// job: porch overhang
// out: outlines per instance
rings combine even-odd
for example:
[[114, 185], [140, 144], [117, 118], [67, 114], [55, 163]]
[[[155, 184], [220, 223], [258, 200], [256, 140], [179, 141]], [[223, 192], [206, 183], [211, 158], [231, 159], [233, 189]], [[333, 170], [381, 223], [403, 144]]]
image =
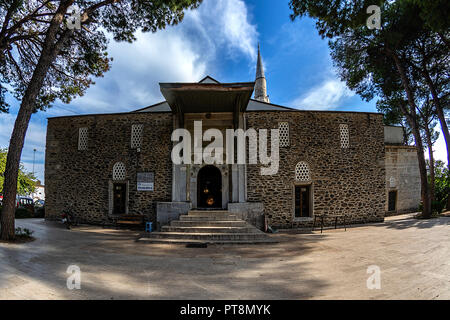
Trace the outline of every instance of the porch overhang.
[[232, 112], [239, 111], [244, 112], [247, 106], [254, 89], [254, 82], [244, 82], [242, 83], [160, 83], [160, 89], [171, 109], [175, 113], [200, 113], [223, 112]]

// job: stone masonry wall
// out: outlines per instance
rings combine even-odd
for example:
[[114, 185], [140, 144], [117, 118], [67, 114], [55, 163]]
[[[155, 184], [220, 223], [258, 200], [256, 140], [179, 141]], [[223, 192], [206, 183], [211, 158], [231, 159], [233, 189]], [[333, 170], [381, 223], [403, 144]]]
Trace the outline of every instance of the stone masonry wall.
[[[141, 212], [149, 216], [151, 220], [156, 221], [156, 201], [170, 201], [172, 184], [172, 165], [170, 157], [171, 147], [172, 117], [171, 113], [128, 113], [124, 114], [96, 115], [52, 118], [48, 119], [45, 172], [46, 190], [46, 219], [54, 219], [59, 218], [63, 210], [72, 204], [74, 213], [82, 222], [99, 223], [108, 222], [108, 213], [110, 201], [109, 186], [112, 180], [113, 165], [119, 161], [124, 162], [126, 169], [126, 180], [129, 186], [128, 214], [132, 214]], [[154, 172], [154, 191], [137, 191], [136, 172]], [[139, 152], [130, 146], [132, 124], [144, 124], [142, 147]], [[78, 150], [78, 136], [80, 127], [88, 127], [88, 150]]]
[[[386, 175], [386, 215], [392, 215], [397, 213], [412, 212], [417, 210], [421, 199], [421, 189], [420, 176], [417, 153], [415, 146], [386, 146], [386, 155], [385, 159]], [[388, 212], [388, 192], [392, 190], [397, 190], [397, 195], [396, 212]]]
[[[246, 128], [265, 129], [278, 128], [278, 121], [289, 122], [290, 147], [280, 147], [280, 166], [277, 174], [270, 176], [260, 176], [259, 165], [247, 165], [247, 197], [249, 202], [263, 202], [266, 216], [272, 226], [284, 228], [312, 226], [313, 218], [294, 218], [294, 199], [295, 167], [299, 161], [305, 161], [309, 165], [313, 190], [313, 214], [347, 214], [351, 223], [377, 222], [384, 220], [385, 201], [384, 134], [382, 120], [382, 115], [365, 113], [300, 111], [272, 112], [246, 112]], [[349, 137], [350, 145], [348, 149], [341, 148], [339, 124], [347, 124], [349, 128]], [[334, 220], [326, 219], [325, 224], [331, 224]]]

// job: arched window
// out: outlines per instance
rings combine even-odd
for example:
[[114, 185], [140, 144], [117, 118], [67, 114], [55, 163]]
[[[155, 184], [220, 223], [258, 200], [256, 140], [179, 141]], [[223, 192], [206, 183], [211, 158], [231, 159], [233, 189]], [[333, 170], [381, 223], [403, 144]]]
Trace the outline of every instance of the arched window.
[[311, 180], [310, 175], [310, 171], [309, 166], [306, 162], [300, 161], [302, 162], [298, 162], [295, 168], [295, 180], [298, 181], [309, 181]]
[[114, 164], [113, 169], [113, 180], [125, 180], [126, 173], [125, 166], [122, 162], [118, 162]]

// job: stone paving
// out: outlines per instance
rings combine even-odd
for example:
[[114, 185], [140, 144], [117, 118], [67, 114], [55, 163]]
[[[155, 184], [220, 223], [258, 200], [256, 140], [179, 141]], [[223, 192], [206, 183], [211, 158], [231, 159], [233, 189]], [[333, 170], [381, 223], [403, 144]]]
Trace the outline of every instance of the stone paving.
[[[83, 226], [68, 231], [58, 223], [35, 219], [17, 220], [17, 225], [35, 230], [36, 241], [23, 244], [12, 244], [0, 243], [0, 299], [450, 299], [450, 216], [427, 220], [416, 220], [407, 215], [388, 218], [384, 223], [354, 226], [345, 231], [341, 229], [299, 233], [291, 232], [270, 235], [280, 243], [267, 245], [212, 245], [207, 248], [186, 248], [182, 245], [150, 244], [135, 243], [138, 232]], [[81, 290], [68, 290], [66, 286], [68, 266], [74, 264], [81, 268]], [[366, 283], [368, 277], [367, 268], [375, 264], [381, 269], [381, 288], [369, 290]]]

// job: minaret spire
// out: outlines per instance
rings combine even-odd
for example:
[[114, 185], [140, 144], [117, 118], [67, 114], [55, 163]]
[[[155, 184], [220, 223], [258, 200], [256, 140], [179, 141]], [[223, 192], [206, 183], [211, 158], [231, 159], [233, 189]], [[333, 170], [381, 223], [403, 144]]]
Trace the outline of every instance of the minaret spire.
[[266, 82], [260, 51], [260, 46], [258, 42], [258, 53], [256, 71], [255, 83], [255, 87], [254, 92], [255, 90], [254, 98], [257, 100], [269, 103], [269, 99], [267, 95], [266, 86]]

